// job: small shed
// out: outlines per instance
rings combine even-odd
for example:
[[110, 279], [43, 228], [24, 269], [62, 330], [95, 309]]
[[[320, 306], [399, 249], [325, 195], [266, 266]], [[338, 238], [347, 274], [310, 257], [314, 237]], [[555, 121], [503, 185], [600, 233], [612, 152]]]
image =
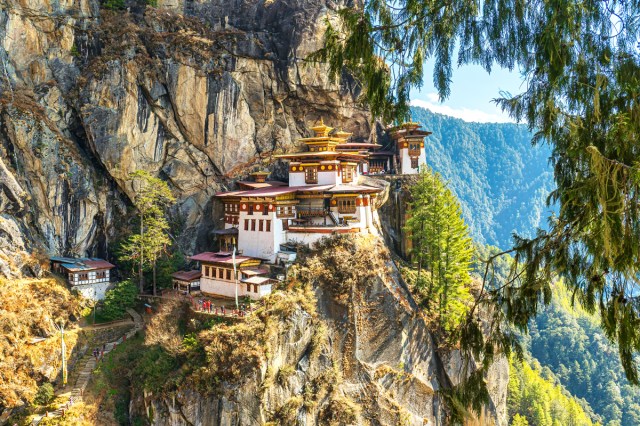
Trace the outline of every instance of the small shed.
[[173, 281], [173, 285], [175, 290], [181, 291], [189, 293], [197, 291], [200, 291], [201, 270], [191, 270], [189, 271], [179, 271], [172, 274]]

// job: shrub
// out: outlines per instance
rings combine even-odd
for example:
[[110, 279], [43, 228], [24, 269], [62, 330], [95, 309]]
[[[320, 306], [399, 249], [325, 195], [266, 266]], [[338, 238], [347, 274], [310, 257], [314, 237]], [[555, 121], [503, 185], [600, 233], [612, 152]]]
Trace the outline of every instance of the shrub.
[[103, 6], [105, 9], [114, 10], [121, 10], [125, 8], [125, 1], [123, 0], [106, 0], [103, 2]]
[[137, 286], [129, 280], [118, 282], [113, 289], [107, 291], [100, 314], [101, 318], [105, 321], [112, 321], [123, 317], [127, 309], [133, 307], [136, 301], [136, 296], [138, 293]]
[[55, 394], [54, 393], [54, 389], [51, 383], [46, 382], [39, 387], [35, 397], [33, 401], [39, 405], [46, 405], [50, 403], [53, 399]]

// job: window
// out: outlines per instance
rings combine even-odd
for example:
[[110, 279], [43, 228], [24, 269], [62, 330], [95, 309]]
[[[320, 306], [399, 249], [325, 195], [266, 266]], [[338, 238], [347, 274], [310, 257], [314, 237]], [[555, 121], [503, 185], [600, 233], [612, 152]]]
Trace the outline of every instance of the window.
[[305, 170], [305, 182], [309, 184], [314, 184], [318, 182], [317, 169], [318, 168], [312, 167], [306, 167]]
[[244, 230], [247, 231], [249, 230], [249, 219], [245, 219], [244, 224]]
[[255, 231], [256, 229], [256, 219], [252, 219], [251, 222], [251, 231]]
[[259, 220], [259, 232], [263, 232], [264, 228], [263, 230], [263, 220], [261, 220], [263, 219]]
[[249, 292], [251, 291], [251, 284], [247, 284], [246, 287], [246, 291]]
[[355, 198], [340, 198], [342, 199], [338, 199], [338, 209], [339, 213], [344, 214], [352, 214], [356, 212], [356, 202]]
[[248, 215], [253, 215], [254, 210], [254, 206], [253, 204], [249, 204], [248, 207]]
[[266, 220], [266, 232], [271, 232], [271, 220]]
[[227, 269], [226, 272], [226, 279], [230, 281], [232, 279], [231, 276], [231, 269]]
[[256, 284], [254, 284], [254, 293], [258, 293], [258, 285]]
[[268, 204], [264, 204], [266, 205], [263, 205], [263, 207], [262, 211], [263, 215], [267, 215], [269, 214], [268, 207], [269, 207]]
[[411, 167], [415, 169], [419, 168], [418, 167], [418, 157], [411, 157]]
[[218, 277], [219, 279], [223, 279], [224, 277], [224, 269], [220, 268], [218, 268]]
[[342, 180], [347, 183], [353, 181], [354, 170], [353, 166], [347, 166], [343, 167], [343, 176]]

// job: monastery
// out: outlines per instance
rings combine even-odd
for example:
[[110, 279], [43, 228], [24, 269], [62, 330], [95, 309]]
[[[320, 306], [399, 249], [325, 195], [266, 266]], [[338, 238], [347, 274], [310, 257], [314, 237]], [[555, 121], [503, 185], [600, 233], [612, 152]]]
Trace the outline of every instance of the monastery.
[[[288, 162], [290, 182], [269, 181], [267, 172], [252, 173], [253, 180], [238, 182], [239, 190], [219, 193], [215, 196], [224, 203], [224, 229], [215, 231], [220, 243], [219, 253], [206, 252], [190, 257], [201, 265], [190, 277], [181, 272], [174, 276], [183, 290], [190, 291], [199, 277], [199, 289], [204, 293], [229, 297], [237, 295], [258, 299], [270, 293], [273, 284], [263, 263], [277, 263], [279, 259], [292, 259], [286, 245], [305, 244], [311, 245], [326, 236], [334, 234], [377, 234], [374, 219], [376, 199], [382, 189], [358, 184], [361, 175], [399, 172], [405, 174], [415, 174], [426, 161], [424, 150], [424, 137], [431, 133], [420, 130], [417, 124], [411, 123], [392, 129], [390, 133], [393, 146], [390, 150], [381, 150], [378, 144], [350, 142], [350, 133], [337, 131], [321, 122], [312, 129], [315, 135], [300, 140], [307, 148], [301, 152], [279, 155], [279, 159]], [[237, 256], [232, 256], [233, 248], [237, 248]]]

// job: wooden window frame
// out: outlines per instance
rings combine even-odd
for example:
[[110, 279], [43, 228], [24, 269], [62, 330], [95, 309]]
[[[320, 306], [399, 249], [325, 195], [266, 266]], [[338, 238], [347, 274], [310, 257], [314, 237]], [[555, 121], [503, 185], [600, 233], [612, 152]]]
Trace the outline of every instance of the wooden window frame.
[[354, 198], [339, 198], [337, 202], [338, 210], [339, 214], [354, 214], [357, 212], [356, 199]]
[[259, 232], [263, 232], [264, 230], [264, 224], [262, 218], [261, 220], [260, 218], [258, 226], [259, 224], [258, 230]]
[[247, 231], [249, 230], [249, 219], [244, 219], [244, 230]]
[[271, 220], [267, 220], [265, 221], [266, 223], [266, 232], [271, 232]]
[[251, 219], [251, 231], [255, 231], [256, 229], [256, 219]]
[[318, 182], [318, 171], [317, 167], [305, 167], [305, 183], [310, 184], [317, 184]]

